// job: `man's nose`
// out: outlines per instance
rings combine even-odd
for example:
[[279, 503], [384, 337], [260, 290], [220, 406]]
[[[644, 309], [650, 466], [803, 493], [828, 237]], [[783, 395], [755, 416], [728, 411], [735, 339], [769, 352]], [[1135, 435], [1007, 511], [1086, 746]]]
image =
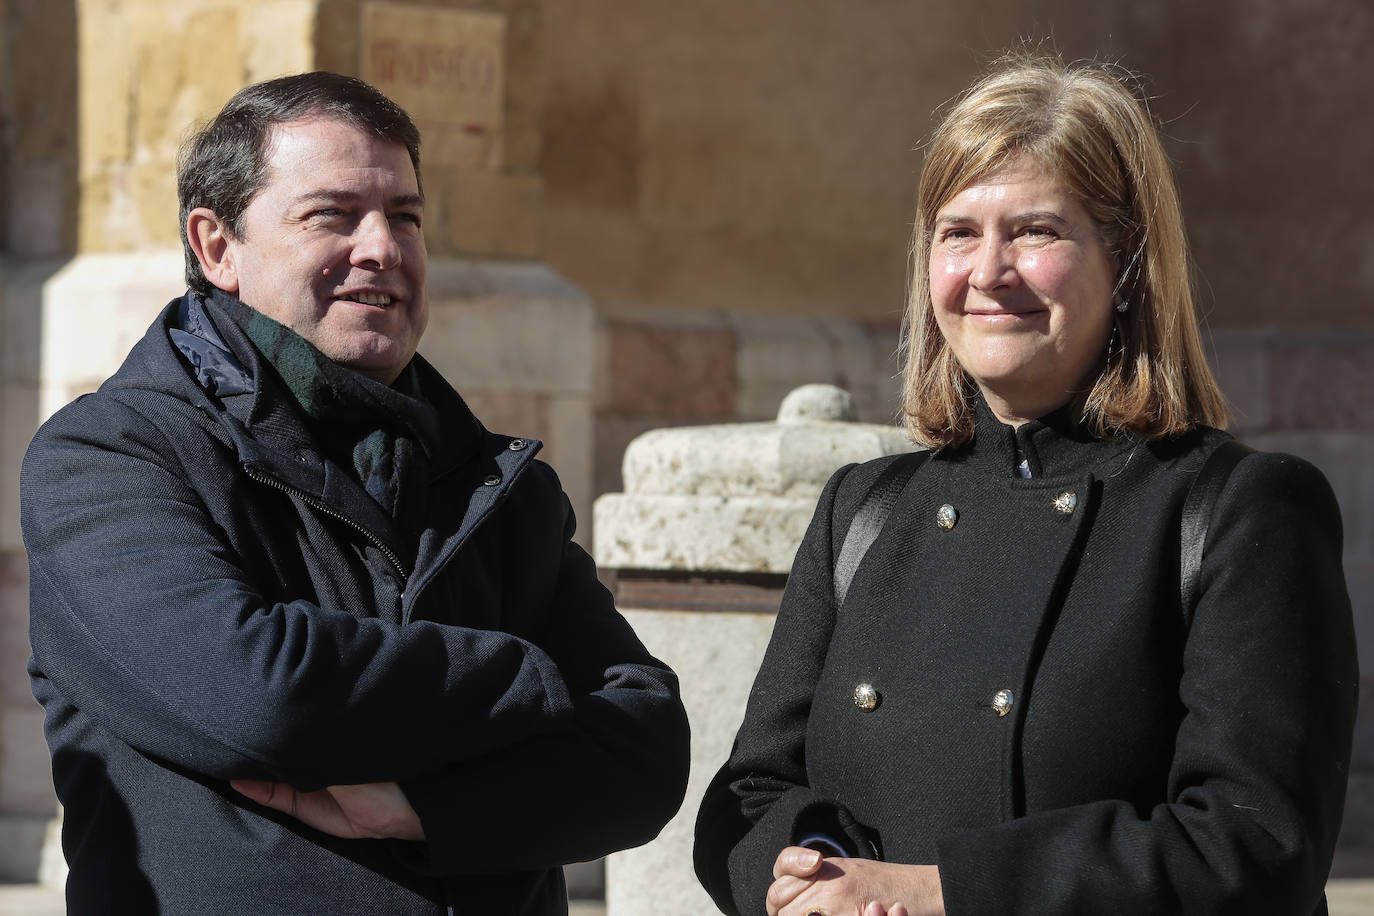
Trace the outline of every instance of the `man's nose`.
[[970, 285], [981, 292], [985, 292], [1014, 285], [1018, 282], [1019, 276], [1016, 269], [1013, 247], [1008, 241], [989, 236], [984, 238], [975, 256], [969, 279]]
[[369, 212], [359, 223], [356, 229], [351, 259], [351, 263], [355, 266], [384, 270], [395, 268], [401, 263], [402, 256], [401, 247], [397, 242], [390, 223], [385, 214], [378, 212]]

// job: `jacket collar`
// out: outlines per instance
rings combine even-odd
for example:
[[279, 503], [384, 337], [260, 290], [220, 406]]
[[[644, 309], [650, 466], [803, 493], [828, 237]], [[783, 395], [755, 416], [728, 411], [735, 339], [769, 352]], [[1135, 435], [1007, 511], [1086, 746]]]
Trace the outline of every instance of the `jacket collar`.
[[[102, 384], [102, 390], [134, 389], [158, 392], [203, 410], [214, 422], [246, 473], [301, 491], [319, 506], [373, 533], [388, 531], [391, 522], [345, 473], [318, 456], [284, 392], [273, 393], [273, 382], [255, 348], [231, 320], [215, 320], [204, 296], [191, 292], [169, 303], [114, 376]], [[431, 465], [431, 484], [442, 482], [447, 498], [434, 502], [405, 597], [407, 619], [429, 580], [497, 509], [540, 450], [543, 442], [489, 433], [438, 371], [417, 354], [414, 358], [422, 392], [439, 411], [443, 445]]]
[[[237, 322], [228, 317], [227, 310], [237, 307], [237, 300], [215, 289], [208, 297], [190, 291], [174, 303], [175, 313], [167, 324], [167, 335], [189, 366], [200, 388], [241, 424], [253, 440], [276, 443], [273, 449], [302, 464], [301, 455], [313, 453], [313, 444], [296, 403]], [[427, 361], [417, 354], [413, 363], [421, 391], [442, 417], [443, 433], [439, 454], [433, 456], [432, 471], [434, 477], [451, 471], [476, 457], [486, 431], [459, 395]]]
[[971, 442], [940, 452], [948, 460], [963, 461], [991, 476], [1016, 477], [1018, 464], [1024, 458], [1027, 462], [1033, 479], [1081, 476], [1084, 471], [1100, 469], [1104, 463], [1117, 462], [1145, 443], [1139, 437], [1128, 434], [1110, 438], [1098, 437], [1082, 422], [1077, 409], [1069, 405], [1015, 428], [1000, 421], [979, 392], [975, 397], [975, 433]]

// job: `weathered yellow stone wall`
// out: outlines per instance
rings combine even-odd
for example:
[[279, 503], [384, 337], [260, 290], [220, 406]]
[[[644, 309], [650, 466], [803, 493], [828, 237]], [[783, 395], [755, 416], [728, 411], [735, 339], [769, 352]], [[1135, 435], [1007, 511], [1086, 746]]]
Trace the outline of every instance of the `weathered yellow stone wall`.
[[174, 173], [176, 151], [190, 124], [211, 116], [235, 91], [250, 82], [312, 67], [315, 1], [303, 0], [81, 0], [79, 9], [79, 252], [118, 252], [170, 247], [180, 245]]
[[[548, 5], [539, 0], [410, 0], [397, 6], [495, 13], [505, 18], [503, 131], [500, 160], [492, 167], [423, 166], [426, 197], [426, 241], [431, 255], [480, 255], [528, 259], [540, 257], [543, 249], [542, 224], [545, 186], [540, 174], [540, 117], [544, 88], [541, 44], [544, 39], [541, 11]], [[361, 13], [365, 0], [321, 0], [315, 39], [319, 68], [354, 74], [362, 57]]]
[[[79, 154], [76, 250], [83, 252], [134, 252], [179, 245], [174, 170], [176, 152], [190, 125], [211, 116], [239, 88], [261, 79], [317, 68], [360, 76], [363, 0], [82, 0], [76, 4], [79, 17]], [[529, 258], [539, 255], [543, 187], [538, 175], [540, 82], [538, 0], [467, 1], [415, 0], [378, 6], [484, 11], [504, 18], [505, 43], [501, 62], [505, 79], [503, 132], [499, 161], [480, 167], [442, 166], [424, 169], [429, 208], [427, 239], [432, 255], [469, 254]]]

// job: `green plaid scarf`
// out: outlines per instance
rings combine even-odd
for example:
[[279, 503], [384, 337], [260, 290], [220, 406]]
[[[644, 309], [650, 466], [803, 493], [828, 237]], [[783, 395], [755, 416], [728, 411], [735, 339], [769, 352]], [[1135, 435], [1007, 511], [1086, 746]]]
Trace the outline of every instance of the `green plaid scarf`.
[[325, 456], [351, 472], [367, 494], [395, 520], [402, 531], [413, 534], [420, 526], [426, 495], [429, 462], [440, 442], [438, 413], [422, 395], [414, 365], [408, 365], [391, 388], [337, 364], [289, 328], [234, 299], [227, 311], [279, 376], [308, 419], [310, 429]]

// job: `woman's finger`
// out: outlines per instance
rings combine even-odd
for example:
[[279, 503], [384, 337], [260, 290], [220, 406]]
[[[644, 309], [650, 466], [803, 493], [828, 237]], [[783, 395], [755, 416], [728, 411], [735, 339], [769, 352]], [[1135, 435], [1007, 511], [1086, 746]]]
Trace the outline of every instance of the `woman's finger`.
[[822, 856], [818, 851], [801, 847], [790, 846], [783, 849], [776, 858], [773, 869], [773, 878], [781, 878], [787, 875], [798, 877], [809, 877], [821, 866]]
[[770, 885], [765, 902], [769, 916], [776, 916], [777, 912], [790, 904], [805, 891], [814, 885], [814, 881], [808, 879], [791, 876], [783, 876]]

